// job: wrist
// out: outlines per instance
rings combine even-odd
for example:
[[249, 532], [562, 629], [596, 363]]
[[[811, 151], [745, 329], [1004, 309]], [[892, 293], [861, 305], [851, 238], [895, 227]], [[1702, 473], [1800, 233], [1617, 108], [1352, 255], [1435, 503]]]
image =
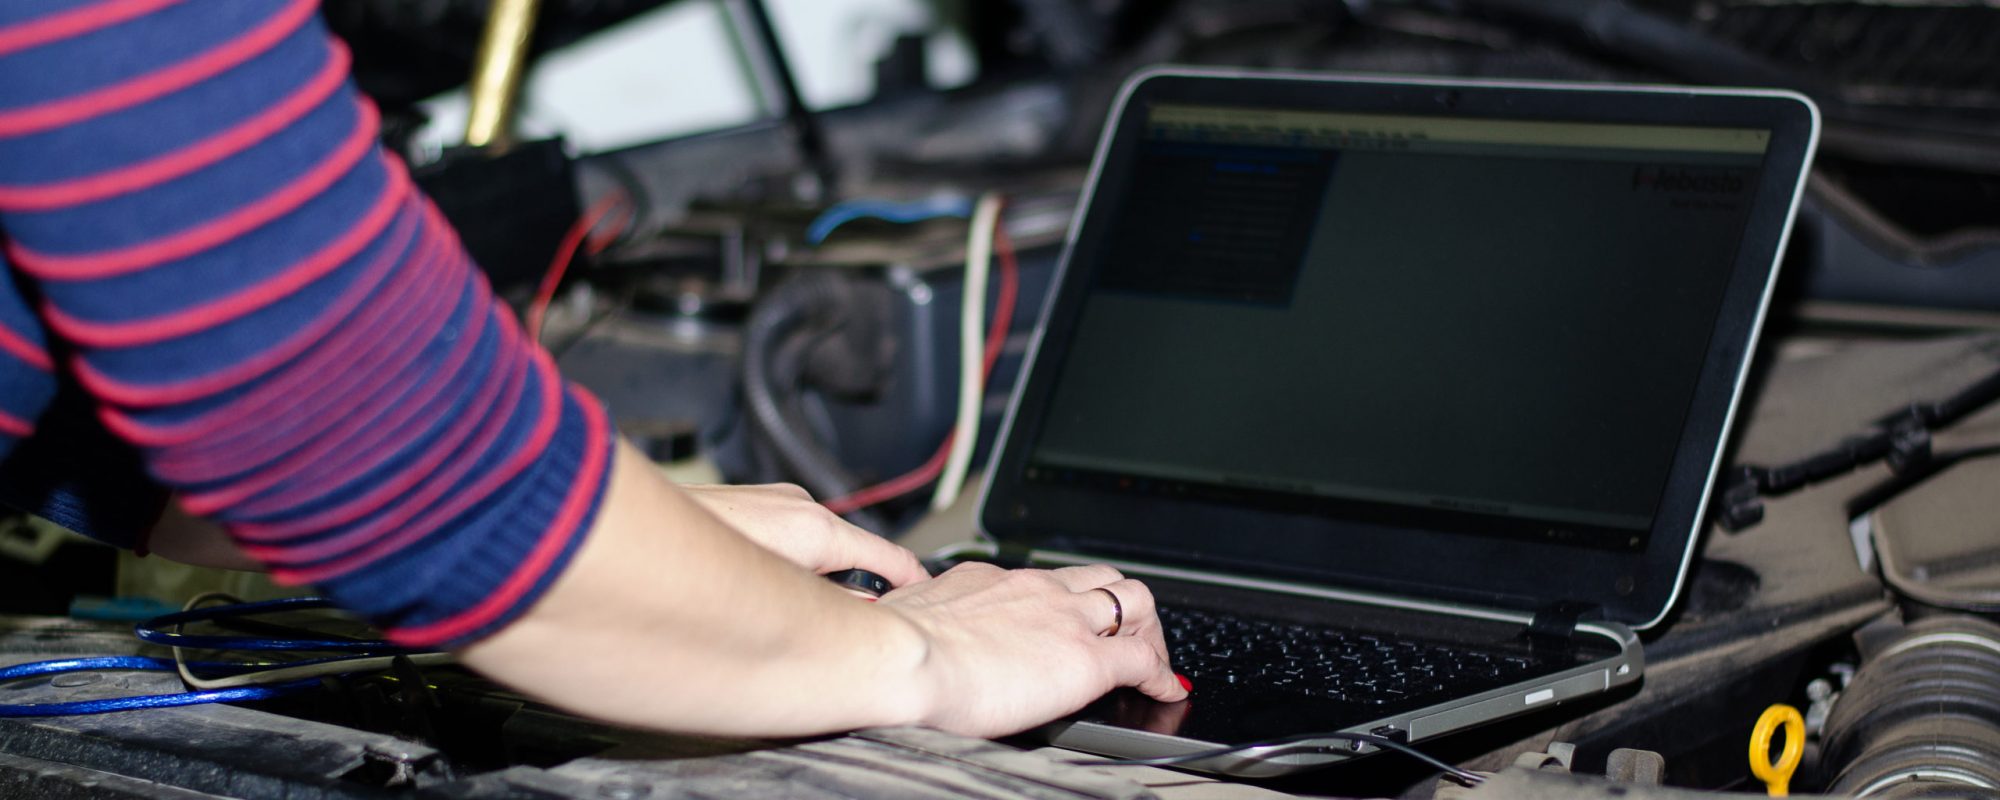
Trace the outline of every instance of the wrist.
[[872, 726], [930, 725], [946, 693], [939, 678], [932, 638], [925, 627], [897, 606], [871, 603], [869, 610], [882, 620], [880, 669], [874, 680], [879, 691], [868, 693], [877, 696], [875, 707], [882, 712]]

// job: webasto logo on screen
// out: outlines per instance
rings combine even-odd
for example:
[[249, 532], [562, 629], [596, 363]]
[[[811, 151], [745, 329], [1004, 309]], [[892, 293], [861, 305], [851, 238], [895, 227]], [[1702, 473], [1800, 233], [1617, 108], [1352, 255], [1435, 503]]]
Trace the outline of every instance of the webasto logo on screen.
[[1642, 166], [1634, 168], [1631, 180], [1631, 188], [1635, 191], [1647, 189], [1657, 192], [1712, 194], [1738, 194], [1747, 187], [1742, 172], [1730, 170], [1704, 170], [1679, 167], [1650, 167]]

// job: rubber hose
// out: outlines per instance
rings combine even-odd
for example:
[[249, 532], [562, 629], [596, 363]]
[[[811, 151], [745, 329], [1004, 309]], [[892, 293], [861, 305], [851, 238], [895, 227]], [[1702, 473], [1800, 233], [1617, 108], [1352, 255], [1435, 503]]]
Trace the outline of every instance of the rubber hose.
[[[781, 428], [794, 434], [806, 446], [805, 463], [788, 462], [788, 467], [818, 499], [830, 499], [851, 494], [865, 483], [845, 467], [828, 447], [819, 441], [805, 408], [805, 385], [810, 382], [817, 388], [825, 388], [807, 377], [807, 365], [819, 351], [822, 343], [841, 332], [840, 327], [812, 326], [795, 332], [779, 343], [770, 363], [769, 384], [772, 388]], [[872, 510], [860, 509], [843, 516], [854, 524], [874, 532], [887, 531], [886, 522]]]
[[1944, 616], [1917, 621], [1864, 662], [1836, 702], [1825, 723], [1823, 740], [1824, 772], [1831, 774], [1830, 793], [1872, 798], [2000, 798], [2000, 625], [1969, 616]]
[[[848, 295], [840, 278], [822, 273], [805, 273], [771, 290], [754, 308], [747, 323], [744, 341], [743, 389], [753, 428], [768, 443], [785, 469], [818, 499], [825, 500], [846, 496], [859, 488], [858, 482], [811, 434], [799, 412], [789, 410], [780, 393], [797, 394], [801, 364], [813, 338], [807, 334], [814, 326], [837, 325], [837, 316]], [[884, 531], [882, 520], [865, 511], [847, 515], [854, 524], [878, 533]]]

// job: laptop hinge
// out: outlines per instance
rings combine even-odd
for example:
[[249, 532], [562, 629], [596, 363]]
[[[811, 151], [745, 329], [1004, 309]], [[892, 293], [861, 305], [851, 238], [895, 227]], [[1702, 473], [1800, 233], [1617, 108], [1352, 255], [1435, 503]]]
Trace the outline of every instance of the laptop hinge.
[[1569, 601], [1561, 601], [1535, 611], [1527, 631], [1531, 645], [1565, 647], [1574, 641], [1578, 623], [1587, 620], [1604, 619], [1602, 605]]

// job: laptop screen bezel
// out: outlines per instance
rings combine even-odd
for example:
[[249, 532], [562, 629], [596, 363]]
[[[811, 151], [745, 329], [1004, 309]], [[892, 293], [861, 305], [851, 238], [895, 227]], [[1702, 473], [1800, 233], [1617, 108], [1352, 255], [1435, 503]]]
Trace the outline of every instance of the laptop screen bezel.
[[[1818, 133], [1818, 113], [1808, 100], [1791, 92], [1266, 74], [1170, 69], [1142, 73], [1127, 83], [1108, 120], [1024, 378], [1018, 384], [978, 513], [984, 535], [1010, 546], [1071, 552], [1202, 570], [1302, 581], [1475, 605], [1530, 610], [1561, 602], [1599, 606], [1608, 618], [1643, 629], [1660, 621], [1675, 601], [1701, 530], [1707, 499]], [[1767, 129], [1771, 133], [1761, 176], [1659, 507], [1642, 549], [1633, 551], [1463, 533], [1153, 496], [1141, 496], [1026, 480], [1025, 472], [1064, 354], [1082, 310], [1107, 225], [1145, 132], [1146, 110], [1155, 103], [1337, 112]]]

